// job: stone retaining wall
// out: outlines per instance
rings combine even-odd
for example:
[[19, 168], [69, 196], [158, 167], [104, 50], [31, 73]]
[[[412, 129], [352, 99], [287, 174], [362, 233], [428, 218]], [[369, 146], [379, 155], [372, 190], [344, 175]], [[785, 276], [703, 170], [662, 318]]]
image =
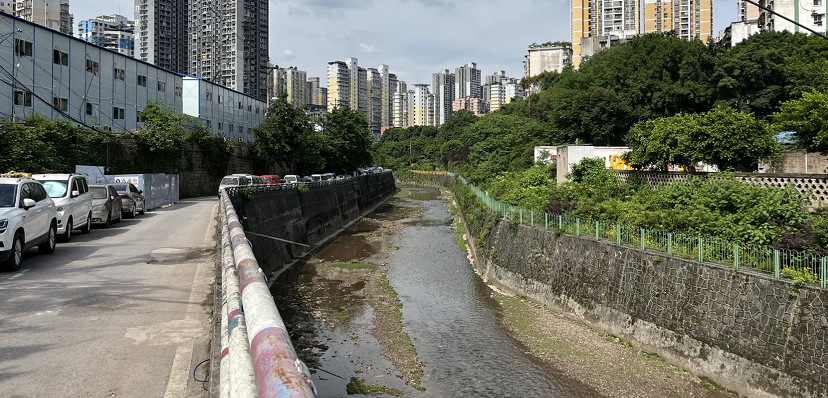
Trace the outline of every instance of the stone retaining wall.
[[733, 272], [731, 268], [668, 257], [663, 254], [642, 251], [588, 238], [571, 236], [501, 220], [489, 235], [482, 251], [474, 249], [478, 271], [488, 280], [498, 286], [547, 305], [565, 310], [597, 328], [617, 336], [643, 350], [657, 353], [668, 361], [740, 394], [753, 397], [787, 396], [828, 397], [828, 292], [811, 286], [799, 287], [790, 282], [747, 271]]

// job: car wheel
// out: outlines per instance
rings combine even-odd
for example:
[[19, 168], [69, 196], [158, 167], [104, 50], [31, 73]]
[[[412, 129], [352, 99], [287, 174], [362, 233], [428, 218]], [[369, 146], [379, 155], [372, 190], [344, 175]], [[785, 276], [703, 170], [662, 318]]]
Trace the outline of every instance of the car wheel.
[[12, 252], [8, 258], [3, 265], [3, 268], [13, 271], [16, 271], [20, 269], [22, 265], [22, 261], [24, 246], [23, 238], [22, 234], [18, 232], [15, 235], [12, 242]]
[[118, 218], [114, 222], [120, 223], [122, 221], [123, 217], [123, 213], [119, 210], [117, 214], [118, 214]]
[[144, 215], [145, 213], [145, 204], [146, 203], [142, 204], [142, 208], [141, 209], [138, 213], [140, 215]]
[[46, 241], [38, 246], [39, 252], [42, 254], [51, 254], [54, 252], [56, 245], [56, 224], [52, 223], [49, 230], [49, 235]]
[[133, 206], [129, 213], [127, 213], [127, 218], [132, 219], [134, 219], [136, 215], [136, 209], [134, 205]]
[[87, 234], [91, 232], [92, 226], [92, 216], [91, 211], [88, 215], [87, 220], [85, 225], [81, 230], [82, 233]]
[[112, 223], [111, 216], [112, 215], [108, 213], [107, 216], [105, 223], [105, 227], [108, 228], [110, 228]]
[[61, 235], [61, 240], [64, 242], [69, 242], [71, 239], [73, 228], [73, 223], [71, 218], [67, 222], [66, 226], [66, 230], [62, 236]]

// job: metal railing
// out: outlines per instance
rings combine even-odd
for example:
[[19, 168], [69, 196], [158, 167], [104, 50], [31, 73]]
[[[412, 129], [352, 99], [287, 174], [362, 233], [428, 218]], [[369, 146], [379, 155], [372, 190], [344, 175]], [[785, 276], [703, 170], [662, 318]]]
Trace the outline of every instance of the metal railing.
[[267, 398], [284, 397], [315, 398], [315, 389], [306, 366], [298, 359], [288, 333], [230, 199], [227, 193], [222, 190], [220, 204], [222, 279], [222, 302], [220, 372], [219, 392], [221, 397]]
[[245, 189], [249, 187], [254, 188], [255, 192], [264, 192], [286, 190], [298, 190], [303, 186], [309, 188], [340, 185], [361, 181], [378, 174], [390, 173], [393, 171], [382, 171], [384, 172], [361, 175], [354, 177], [350, 177], [343, 179], [313, 182], [284, 183], [267, 185], [267, 184], [250, 185], [243, 187], [235, 187], [225, 188], [225, 190], [229, 196], [235, 196], [241, 193]]
[[459, 175], [448, 173], [469, 187], [488, 209], [510, 220], [533, 227], [556, 230], [566, 234], [590, 238], [600, 241], [608, 241], [623, 246], [666, 253], [667, 256], [731, 266], [736, 273], [743, 267], [772, 274], [776, 278], [782, 277], [791, 270], [795, 272], [825, 289], [828, 277], [828, 257], [818, 254], [794, 250], [778, 249], [769, 246], [741, 243], [719, 238], [699, 236], [693, 234], [674, 232], [645, 227], [640, 227], [566, 214], [556, 214], [510, 205], [494, 199]]

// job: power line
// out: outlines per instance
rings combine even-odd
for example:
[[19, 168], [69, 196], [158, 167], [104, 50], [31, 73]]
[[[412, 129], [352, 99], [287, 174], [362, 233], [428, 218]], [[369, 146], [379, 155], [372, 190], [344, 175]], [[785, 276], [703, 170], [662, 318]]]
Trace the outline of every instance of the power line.
[[783, 15], [778, 13], [773, 10], [761, 5], [753, 0], [743, 0], [748, 3], [756, 6], [759, 8], [768, 12], [800, 27], [824, 39], [828, 40], [828, 37], [824, 34], [816, 31], [789, 18]]

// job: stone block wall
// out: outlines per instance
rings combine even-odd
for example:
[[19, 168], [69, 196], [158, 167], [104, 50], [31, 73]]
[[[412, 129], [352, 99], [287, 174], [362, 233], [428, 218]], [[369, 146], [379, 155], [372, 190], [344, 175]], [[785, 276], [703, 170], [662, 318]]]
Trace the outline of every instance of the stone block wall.
[[661, 253], [651, 253], [588, 238], [565, 235], [539, 228], [512, 225], [502, 219], [488, 237], [484, 250], [475, 250], [476, 266], [483, 276], [499, 287], [548, 305], [568, 311], [597, 328], [617, 336], [644, 350], [657, 353], [670, 362], [746, 396], [758, 397], [781, 396], [828, 397], [828, 292], [812, 286], [797, 286], [790, 281], [774, 279], [768, 275], [669, 257]]
[[180, 193], [182, 198], [216, 195], [219, 184], [223, 176], [236, 173], [251, 174], [271, 174], [284, 175], [284, 171], [277, 167], [255, 164], [252, 145], [239, 143], [235, 145], [233, 155], [226, 166], [212, 159], [196, 145], [188, 144], [184, 149], [182, 157], [179, 163], [179, 173], [181, 178]]
[[[314, 187], [303, 193], [295, 189], [256, 193], [249, 201], [241, 196], [230, 197], [241, 220], [246, 231], [266, 235], [313, 246], [359, 217], [365, 212], [395, 193], [396, 187], [392, 173], [388, 172], [360, 177], [338, 184]], [[251, 241], [254, 253], [260, 266], [267, 275], [280, 272], [283, 266], [310, 249], [295, 245], [249, 234], [246, 237]]]

